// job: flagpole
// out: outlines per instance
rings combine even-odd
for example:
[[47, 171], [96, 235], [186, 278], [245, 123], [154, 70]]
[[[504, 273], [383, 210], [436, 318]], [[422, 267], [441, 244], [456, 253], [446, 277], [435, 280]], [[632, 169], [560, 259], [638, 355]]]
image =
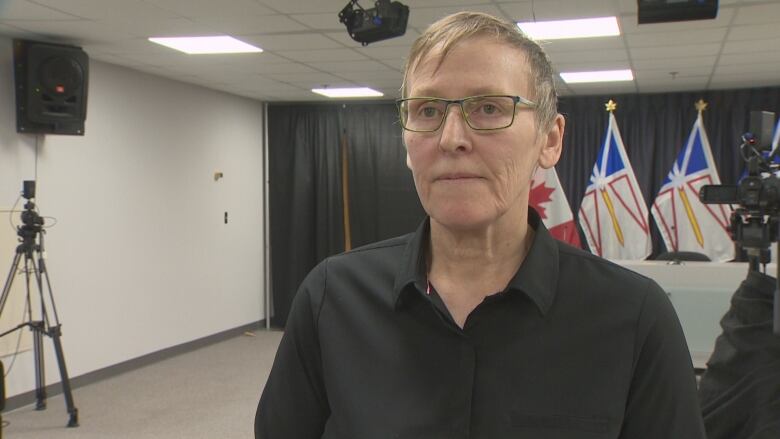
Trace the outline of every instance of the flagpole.
[[[612, 222], [613, 228], [621, 246], [624, 246], [624, 236], [614, 209], [614, 206], [612, 202], [608, 192], [604, 189], [600, 191], [608, 210]], [[611, 118], [613, 111], [617, 108], [617, 103], [610, 99], [605, 105], [607, 110], [610, 114]]]

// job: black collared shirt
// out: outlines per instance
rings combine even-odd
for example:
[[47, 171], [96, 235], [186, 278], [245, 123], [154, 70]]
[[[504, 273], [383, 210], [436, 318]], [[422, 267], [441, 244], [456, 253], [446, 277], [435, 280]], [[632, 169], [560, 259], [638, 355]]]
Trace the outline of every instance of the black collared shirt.
[[545, 439], [571, 438], [672, 439], [704, 439], [692, 364], [679, 321], [665, 293], [652, 280], [552, 239], [535, 212], [530, 210], [529, 223], [536, 231], [530, 252], [505, 290], [488, 297], [469, 315], [461, 330], [433, 296], [427, 294], [424, 255], [430, 226], [427, 220], [416, 233], [370, 245], [326, 259], [307, 276], [296, 295], [281, 344], [259, 405], [255, 423], [255, 437], [271, 439], [493, 439], [516, 438]]

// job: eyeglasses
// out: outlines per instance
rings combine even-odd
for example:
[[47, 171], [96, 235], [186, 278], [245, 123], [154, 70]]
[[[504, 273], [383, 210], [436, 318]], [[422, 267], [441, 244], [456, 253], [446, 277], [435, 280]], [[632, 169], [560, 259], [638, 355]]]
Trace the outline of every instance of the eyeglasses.
[[465, 121], [471, 129], [481, 131], [496, 130], [506, 128], [512, 125], [518, 105], [524, 108], [535, 108], [537, 104], [525, 98], [519, 96], [499, 95], [482, 95], [456, 99], [445, 99], [430, 97], [415, 97], [397, 100], [401, 125], [406, 130], [416, 132], [436, 132], [443, 124], [450, 105], [455, 104], [459, 105]]

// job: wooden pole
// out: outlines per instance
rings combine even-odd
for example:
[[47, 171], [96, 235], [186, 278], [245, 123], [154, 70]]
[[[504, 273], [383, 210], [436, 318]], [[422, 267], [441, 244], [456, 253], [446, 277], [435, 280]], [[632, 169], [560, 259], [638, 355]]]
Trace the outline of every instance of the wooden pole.
[[342, 175], [342, 186], [343, 208], [344, 241], [344, 247], [345, 251], [351, 250], [351, 231], [350, 220], [349, 197], [348, 159], [348, 143], [346, 133], [342, 133], [341, 140], [341, 153]]

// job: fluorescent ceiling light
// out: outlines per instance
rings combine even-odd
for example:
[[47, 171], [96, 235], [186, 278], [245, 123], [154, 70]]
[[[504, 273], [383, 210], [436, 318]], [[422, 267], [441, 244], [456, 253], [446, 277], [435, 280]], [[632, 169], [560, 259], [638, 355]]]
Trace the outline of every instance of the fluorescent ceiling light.
[[583, 19], [527, 22], [517, 22], [518, 27], [531, 38], [539, 40], [547, 40], [577, 38], [583, 38], [607, 36], [616, 36], [620, 35], [620, 30], [615, 16], [610, 17], [606, 17]]
[[333, 98], [365, 97], [376, 97], [383, 96], [383, 93], [366, 87], [359, 87], [357, 88], [328, 88], [312, 89], [311, 91], [318, 94]]
[[622, 81], [629, 81], [634, 79], [632, 71], [628, 68], [623, 70], [594, 71], [584, 72], [572, 72], [560, 73], [560, 77], [568, 84], [579, 83], [609, 82]]
[[207, 54], [230, 53], [253, 53], [262, 52], [262, 49], [246, 43], [229, 36], [205, 36], [201, 37], [184, 37], [162, 38], [149, 38], [149, 41], [177, 50], [190, 54]]

